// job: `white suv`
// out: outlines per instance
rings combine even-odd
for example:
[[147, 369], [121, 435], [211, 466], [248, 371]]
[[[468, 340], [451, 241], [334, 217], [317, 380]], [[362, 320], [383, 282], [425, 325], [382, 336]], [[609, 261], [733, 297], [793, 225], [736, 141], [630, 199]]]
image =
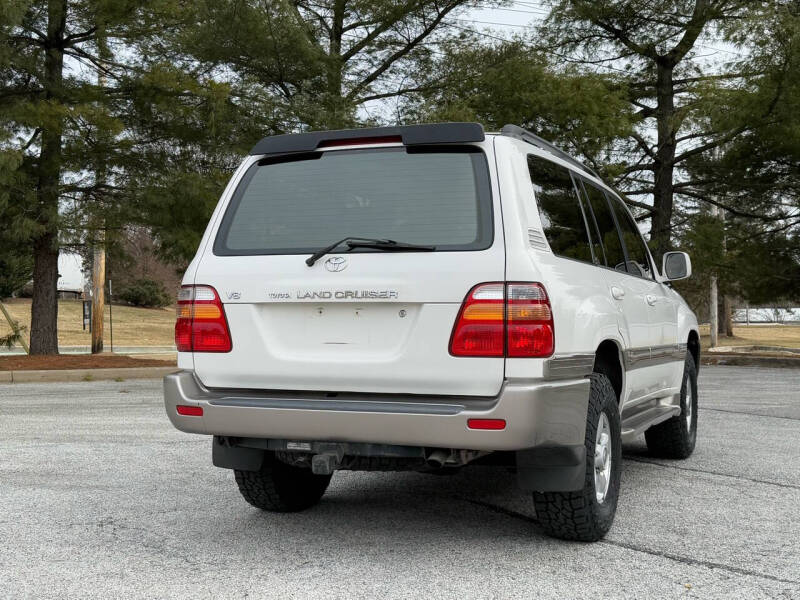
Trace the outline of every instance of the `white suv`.
[[180, 291], [176, 335], [180, 372], [164, 378], [165, 402], [170, 421], [181, 431], [213, 435], [213, 464], [233, 470], [241, 493], [254, 506], [269, 511], [298, 511], [318, 503], [336, 469], [441, 472], [474, 462], [513, 465], [522, 489], [532, 491], [537, 518], [547, 533], [567, 539], [598, 540], [611, 527], [620, 489], [621, 443], [644, 433], [650, 450], [663, 457], [684, 458], [692, 453], [696, 439], [699, 343], [697, 319], [668, 281], [688, 277], [692, 268], [685, 253], [667, 253], [660, 274], [625, 204], [590, 170], [543, 139], [513, 125], [489, 135], [476, 123], [449, 123], [274, 136], [260, 141], [232, 178], [213, 215]]

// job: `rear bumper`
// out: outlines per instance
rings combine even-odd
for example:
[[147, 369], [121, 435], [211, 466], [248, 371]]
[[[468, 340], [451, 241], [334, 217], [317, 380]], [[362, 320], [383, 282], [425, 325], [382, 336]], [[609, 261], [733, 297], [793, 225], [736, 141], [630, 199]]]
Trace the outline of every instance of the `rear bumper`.
[[[589, 379], [558, 381], [506, 381], [498, 395], [494, 398], [395, 396], [360, 394], [337, 394], [334, 398], [325, 393], [210, 389], [204, 387], [191, 371], [181, 371], [164, 377], [164, 395], [167, 415], [176, 428], [186, 432], [225, 436], [308, 441], [357, 442], [480, 450], [516, 450], [539, 447], [550, 448], [583, 446], [589, 389]], [[500, 431], [470, 430], [466, 421], [473, 418], [506, 420], [506, 428]], [[203, 417], [178, 415], [176, 408], [178, 404], [202, 407]]]

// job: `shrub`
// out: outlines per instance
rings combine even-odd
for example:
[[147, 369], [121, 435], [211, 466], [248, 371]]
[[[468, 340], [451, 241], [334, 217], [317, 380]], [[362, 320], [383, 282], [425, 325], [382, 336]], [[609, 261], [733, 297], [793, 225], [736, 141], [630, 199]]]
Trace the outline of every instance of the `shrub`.
[[158, 308], [168, 306], [173, 302], [173, 298], [166, 290], [163, 284], [152, 279], [146, 278], [133, 280], [124, 287], [119, 294], [119, 298], [126, 302], [135, 306]]

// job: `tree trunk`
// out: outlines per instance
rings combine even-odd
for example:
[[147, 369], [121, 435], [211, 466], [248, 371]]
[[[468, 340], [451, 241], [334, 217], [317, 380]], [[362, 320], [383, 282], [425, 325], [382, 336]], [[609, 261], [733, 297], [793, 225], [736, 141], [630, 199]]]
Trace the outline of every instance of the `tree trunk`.
[[720, 321], [720, 332], [728, 337], [733, 337], [732, 305], [730, 297], [724, 294], [722, 301], [723, 307], [722, 313], [723, 317]]
[[[42, 142], [39, 160], [37, 189], [38, 199], [38, 220], [42, 231], [33, 243], [34, 261], [33, 284], [33, 298], [31, 312], [31, 354], [58, 354], [57, 321], [58, 310], [57, 295], [58, 265], [58, 211], [59, 189], [62, 160], [62, 124], [59, 118], [48, 120], [42, 132]], [[49, 0], [48, 9], [47, 51], [45, 57], [43, 84], [46, 99], [59, 103], [62, 99], [63, 59], [63, 39], [66, 21], [67, 5], [66, 0]]]
[[651, 236], [656, 261], [660, 261], [663, 254], [671, 249], [671, 220], [673, 208], [673, 183], [674, 161], [676, 153], [674, 94], [673, 79], [673, 65], [660, 61], [656, 63], [657, 77], [656, 85], [657, 103], [656, 115], [657, 127], [657, 148], [654, 163], [654, 209]]
[[346, 0], [336, 0], [333, 9], [328, 56], [325, 109], [324, 121], [323, 126], [329, 129], [339, 129], [353, 125], [348, 104], [342, 93], [344, 65], [341, 54], [344, 31], [344, 23], [346, 7]]
[[39, 237], [34, 244], [33, 297], [31, 312], [30, 354], [58, 354], [57, 319], [58, 312], [57, 291], [58, 269], [58, 246], [55, 235], [51, 232]]

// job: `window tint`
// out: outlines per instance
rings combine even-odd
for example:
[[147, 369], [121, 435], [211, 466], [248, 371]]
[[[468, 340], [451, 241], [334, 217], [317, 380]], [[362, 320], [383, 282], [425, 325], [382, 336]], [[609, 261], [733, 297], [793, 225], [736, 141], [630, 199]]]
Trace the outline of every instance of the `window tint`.
[[599, 254], [605, 256], [605, 265], [626, 272], [625, 261], [625, 256], [614, 220], [604, 192], [588, 181], [583, 180], [584, 188], [592, 211], [602, 244], [603, 253]]
[[582, 205], [584, 208], [584, 214], [590, 234], [590, 240], [595, 260], [595, 264], [606, 265], [605, 258], [605, 252], [601, 241], [602, 237], [598, 229], [596, 221], [589, 206], [586, 191], [583, 180], [576, 176], [575, 182], [578, 189]]
[[286, 254], [312, 252], [348, 236], [392, 239], [400, 242], [435, 246], [437, 250], [475, 250], [489, 248], [493, 235], [489, 176], [485, 155], [477, 149], [424, 150], [418, 151], [402, 148], [332, 151], [285, 159], [266, 159], [251, 167], [242, 179], [224, 216], [214, 248], [217, 255]]
[[628, 272], [637, 275], [649, 278], [653, 277], [646, 247], [638, 228], [633, 219], [624, 207], [619, 199], [609, 196], [609, 200], [612, 204], [627, 251], [628, 257]]
[[528, 155], [528, 166], [545, 235], [554, 254], [591, 263], [593, 262], [591, 249], [582, 209], [568, 170], [544, 159]]

